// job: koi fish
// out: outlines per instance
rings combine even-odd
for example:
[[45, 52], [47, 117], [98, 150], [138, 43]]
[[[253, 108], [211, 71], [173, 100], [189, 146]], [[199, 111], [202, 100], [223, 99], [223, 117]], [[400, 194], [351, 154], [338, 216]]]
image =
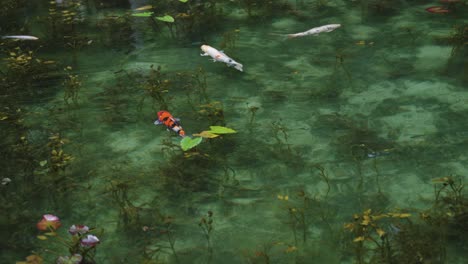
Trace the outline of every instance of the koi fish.
[[313, 28], [304, 32], [297, 33], [293, 34], [288, 34], [287, 37], [290, 38], [302, 37], [304, 36], [313, 35], [315, 36], [323, 32], [330, 32], [342, 26], [340, 25], [342, 24], [327, 24], [329, 25], [325, 25], [318, 27]]
[[173, 131], [182, 137], [185, 137], [185, 132], [181, 126], [180, 124], [180, 120], [178, 118], [174, 118], [168, 111], [160, 111], [157, 113], [158, 117], [158, 119], [153, 123], [156, 125], [164, 124], [167, 128], [169, 131], [169, 129]]
[[208, 45], [203, 45], [202, 44], [201, 49], [204, 53], [199, 55], [204, 56], [210, 56], [212, 57], [214, 62], [218, 61], [226, 63], [229, 67], [233, 67], [238, 70], [242, 72], [243, 70], [243, 65], [235, 61], [224, 53], [223, 51], [219, 51], [216, 49]]
[[25, 35], [11, 35], [7, 36], [3, 36], [0, 38], [5, 39], [11, 39], [28, 40], [38, 40], [38, 38], [33, 36]]

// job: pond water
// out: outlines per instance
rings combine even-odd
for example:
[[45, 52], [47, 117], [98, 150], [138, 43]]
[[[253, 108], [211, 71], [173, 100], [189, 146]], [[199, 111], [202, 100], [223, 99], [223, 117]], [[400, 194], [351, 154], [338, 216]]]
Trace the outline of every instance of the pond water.
[[[233, 1], [144, 1], [102, 0], [24, 1], [4, 0], [0, 9], [0, 35], [34, 35], [38, 40], [1, 39], [0, 89], [1, 176], [0, 194], [1, 263], [81, 263], [57, 260], [58, 256], [84, 255], [82, 263], [467, 263], [468, 203], [462, 187], [468, 176], [468, 49], [468, 7], [466, 1], [430, 1], [346, 0], [286, 1], [243, 0]], [[200, 144], [183, 152], [180, 135], [154, 123], [160, 110], [169, 111], [190, 138], [217, 125], [237, 131], [202, 140]], [[243, 65], [243, 72], [202, 54], [201, 45], [210, 45]], [[287, 35], [330, 24], [341, 24], [336, 30], [290, 39]], [[36, 225], [46, 213], [60, 217], [61, 225], [39, 230]], [[89, 233], [73, 236], [66, 230], [74, 224], [91, 227]], [[80, 245], [90, 233], [101, 241], [95, 245]]]

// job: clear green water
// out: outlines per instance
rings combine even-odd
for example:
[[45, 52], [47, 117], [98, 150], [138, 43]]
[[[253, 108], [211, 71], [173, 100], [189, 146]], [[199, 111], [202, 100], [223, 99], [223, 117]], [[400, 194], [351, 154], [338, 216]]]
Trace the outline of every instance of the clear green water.
[[[408, 220], [393, 219], [379, 223], [391, 242], [396, 255], [411, 243], [398, 244], [398, 238], [412, 229], [422, 228], [428, 233], [405, 237], [417, 241], [428, 240], [423, 250], [434, 251], [431, 245], [445, 253], [430, 255], [414, 250], [419, 263], [466, 263], [466, 224], [461, 227], [453, 223], [468, 215], [468, 204], [458, 216], [442, 214], [448, 222], [430, 225], [421, 214], [435, 207], [434, 178], [448, 176], [467, 181], [468, 112], [467, 27], [468, 20], [466, 3], [459, 3], [447, 14], [431, 14], [424, 9], [439, 4], [422, 1], [291, 1], [287, 7], [253, 8], [251, 18], [238, 1], [219, 1], [216, 6], [217, 20], [197, 26], [188, 33], [179, 28], [179, 37], [172, 37], [165, 23], [128, 15], [132, 8], [152, 3], [157, 13], [167, 1], [128, 3], [82, 1], [82, 20], [73, 26], [58, 23], [55, 36], [47, 19], [51, 5], [47, 0], [8, 11], [2, 19], [1, 35], [29, 34], [39, 37], [38, 41], [2, 41], [2, 89], [1, 154], [2, 178], [10, 178], [12, 183], [1, 186], [1, 263], [15, 263], [35, 251], [51, 264], [58, 255], [67, 255], [67, 249], [52, 243], [53, 238], [40, 242], [35, 225], [46, 212], [59, 216], [63, 225], [58, 233], [67, 239], [66, 229], [73, 224], [84, 224], [104, 230], [95, 255], [95, 263], [402, 263], [378, 260], [378, 249], [372, 241], [365, 241], [365, 257], [358, 262], [356, 236], [344, 228], [344, 224], [353, 222], [353, 214], [361, 214], [369, 208], [376, 214], [394, 212], [411, 214]], [[207, 130], [210, 125], [223, 125], [235, 129], [238, 133], [204, 141], [194, 150], [184, 153], [178, 146], [180, 137], [152, 124], [163, 107], [179, 119], [187, 134], [192, 134]], [[22, 75], [12, 70], [7, 60], [18, 45], [23, 50], [33, 50], [35, 58], [55, 61], [30, 74]], [[244, 73], [199, 55], [201, 43], [220, 49], [244, 66]], [[65, 140], [61, 150], [74, 158], [64, 168], [54, 171], [50, 136], [59, 133]], [[301, 32], [317, 26], [338, 23], [343, 26], [331, 32], [297, 39], [286, 39], [280, 35]], [[65, 100], [67, 74], [77, 75], [81, 83], [76, 102]], [[166, 105], [150, 96], [147, 83], [168, 82], [161, 93]], [[198, 223], [212, 211], [213, 228], [208, 240]], [[161, 66], [161, 79], [150, 79], [151, 65]], [[229, 31], [235, 42], [223, 48]], [[455, 40], [457, 28], [465, 28], [465, 35]], [[391, 233], [391, 224], [399, 224], [403, 231]], [[206, 80], [206, 92], [193, 80]], [[80, 47], [73, 49], [73, 42], [65, 36], [73, 36]], [[174, 250], [169, 249], [169, 241], [175, 241]], [[183, 13], [187, 4], [178, 4]], [[159, 247], [160, 253], [148, 254]], [[198, 1], [189, 1], [192, 9]]]

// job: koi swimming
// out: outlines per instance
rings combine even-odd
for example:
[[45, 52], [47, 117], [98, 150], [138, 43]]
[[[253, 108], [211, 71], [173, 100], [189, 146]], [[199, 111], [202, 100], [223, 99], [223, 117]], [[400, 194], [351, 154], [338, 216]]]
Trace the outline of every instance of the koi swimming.
[[204, 53], [199, 55], [204, 56], [209, 56], [213, 58], [213, 62], [217, 61], [226, 63], [229, 67], [233, 67], [238, 70], [242, 72], [243, 70], [243, 65], [237, 62], [228, 56], [222, 51], [220, 51], [208, 45], [203, 45], [202, 44], [201, 49]]
[[168, 130], [171, 130], [176, 133], [181, 137], [185, 137], [185, 132], [180, 124], [180, 120], [178, 118], [174, 118], [168, 111], [160, 111], [157, 113], [158, 119], [153, 123], [156, 125], [160, 125], [162, 124], [166, 126]]
[[292, 34], [288, 34], [287, 37], [290, 38], [302, 37], [310, 35], [318, 36], [317, 35], [323, 32], [330, 32], [342, 26], [340, 25], [342, 24], [329, 24], [327, 25], [319, 26], [303, 32]]
[[5, 39], [9, 39], [26, 40], [38, 40], [38, 38], [33, 36], [25, 35], [11, 35], [7, 36], [3, 36], [0, 38]]

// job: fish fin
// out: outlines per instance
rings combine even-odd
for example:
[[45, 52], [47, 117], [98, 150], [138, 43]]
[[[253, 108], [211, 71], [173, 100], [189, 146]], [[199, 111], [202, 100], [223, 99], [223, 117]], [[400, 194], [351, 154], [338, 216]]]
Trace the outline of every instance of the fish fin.
[[180, 123], [180, 118], [174, 118], [174, 120], [178, 123]]
[[155, 122], [154, 120], [154, 125], [160, 125], [163, 123], [161, 121], [157, 120]]
[[215, 61], [216, 63], [216, 59], [212, 59], [214, 63]]
[[205, 53], [201, 54], [200, 52], [200, 56], [209, 56], [209, 54]]

